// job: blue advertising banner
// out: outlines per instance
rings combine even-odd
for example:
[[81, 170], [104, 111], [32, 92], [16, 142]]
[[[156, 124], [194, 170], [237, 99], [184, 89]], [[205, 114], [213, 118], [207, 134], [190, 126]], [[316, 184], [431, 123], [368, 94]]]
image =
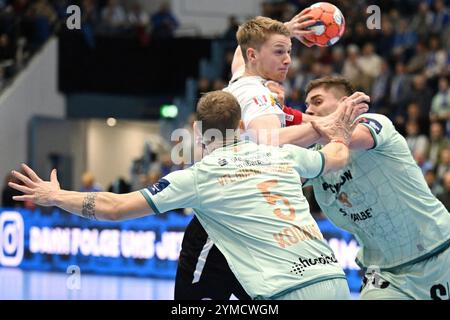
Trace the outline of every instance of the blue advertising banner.
[[[33, 211], [22, 209], [0, 209], [0, 266], [21, 268], [26, 270], [67, 271], [70, 266], [78, 266], [82, 272], [102, 274], [129, 275], [144, 277], [167, 278], [175, 278], [177, 262], [185, 228], [192, 217], [174, 212], [121, 222], [103, 222], [87, 220], [56, 209], [50, 212], [44, 212], [38, 209]], [[358, 292], [360, 285], [360, 271], [354, 260], [358, 247], [356, 240], [348, 233], [336, 228], [327, 220], [319, 220], [318, 224], [328, 242], [335, 252], [336, 256], [346, 272], [350, 288], [354, 292]]]

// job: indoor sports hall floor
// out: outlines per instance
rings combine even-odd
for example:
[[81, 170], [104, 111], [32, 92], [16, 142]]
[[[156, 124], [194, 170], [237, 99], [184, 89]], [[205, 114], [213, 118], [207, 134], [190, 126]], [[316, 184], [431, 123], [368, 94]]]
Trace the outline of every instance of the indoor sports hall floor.
[[[0, 300], [173, 300], [174, 280], [166, 280], [162, 279], [110, 276], [86, 274], [81, 276], [80, 289], [69, 289], [68, 281], [69, 275], [64, 273], [35, 271], [25, 271], [20, 269], [8, 268], [0, 268]], [[351, 297], [356, 300], [359, 296], [355, 294]]]

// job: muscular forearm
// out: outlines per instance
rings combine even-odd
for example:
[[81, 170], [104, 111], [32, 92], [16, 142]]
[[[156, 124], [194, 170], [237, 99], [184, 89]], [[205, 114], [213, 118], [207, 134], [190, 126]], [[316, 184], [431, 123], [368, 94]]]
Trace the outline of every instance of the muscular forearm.
[[82, 217], [95, 220], [118, 220], [117, 207], [118, 202], [116, 199], [117, 195], [112, 193], [102, 192], [94, 192], [90, 193], [61, 190], [55, 195], [54, 202], [55, 205], [64, 210]]
[[304, 147], [308, 147], [320, 139], [320, 135], [313, 127], [310, 123], [300, 125], [296, 125], [283, 128], [280, 128], [280, 123], [277, 117], [273, 115], [266, 115], [258, 118], [251, 122], [247, 129], [247, 133], [254, 137], [258, 143], [272, 145], [293, 144]]
[[302, 123], [310, 123], [310, 122], [318, 119], [318, 117], [316, 116], [311, 115], [304, 113], [302, 115]]
[[292, 126], [278, 129], [279, 143], [280, 145], [287, 144], [294, 144], [303, 147], [308, 147], [315, 143], [321, 138], [320, 134], [314, 129], [310, 123], [304, 123], [306, 124]]
[[325, 165], [323, 173], [324, 174], [342, 169], [347, 163], [349, 158], [349, 149], [346, 145], [342, 143], [330, 142], [322, 148], [321, 152], [325, 155]]
[[145, 203], [143, 199], [139, 201], [141, 197], [137, 192], [126, 194], [117, 194], [106, 192], [78, 192], [61, 190], [54, 196], [54, 205], [59, 207], [64, 210], [82, 217], [95, 220], [100, 220], [113, 221], [124, 220], [143, 216], [153, 212]]

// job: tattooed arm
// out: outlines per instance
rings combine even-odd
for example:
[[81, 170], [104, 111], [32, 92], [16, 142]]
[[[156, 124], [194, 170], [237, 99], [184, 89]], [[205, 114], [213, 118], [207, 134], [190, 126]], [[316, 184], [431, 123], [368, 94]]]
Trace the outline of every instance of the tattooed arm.
[[9, 186], [24, 193], [24, 195], [18, 196], [14, 196], [13, 199], [19, 201], [31, 201], [38, 205], [45, 206], [56, 206], [75, 214], [89, 219], [102, 220], [109, 220], [113, 221], [130, 219], [145, 216], [153, 213], [144, 197], [138, 192], [133, 192], [126, 194], [117, 194], [106, 192], [89, 193], [69, 191], [61, 189], [58, 182], [55, 168], [51, 174], [50, 181], [44, 181], [29, 167], [23, 164], [22, 167], [26, 175], [13, 170], [12, 174], [24, 184], [22, 185], [10, 182]]
[[126, 194], [117, 194], [106, 192], [87, 193], [61, 190], [53, 195], [53, 205], [57, 206], [67, 211], [89, 219], [98, 220], [109, 220], [114, 221], [131, 219], [140, 217], [154, 213], [146, 202], [144, 197], [138, 192], [133, 192]]

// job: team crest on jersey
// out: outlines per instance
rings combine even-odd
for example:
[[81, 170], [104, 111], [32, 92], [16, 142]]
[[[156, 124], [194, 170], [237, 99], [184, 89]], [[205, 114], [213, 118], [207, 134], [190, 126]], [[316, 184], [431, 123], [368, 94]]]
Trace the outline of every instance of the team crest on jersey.
[[340, 192], [337, 197], [336, 197], [339, 202], [343, 205], [350, 208], [353, 206], [349, 199], [348, 194], [344, 192]]
[[382, 128], [382, 125], [376, 120], [369, 118], [363, 117], [358, 120], [358, 123], [363, 123], [368, 125], [373, 129], [374, 129], [377, 134], [379, 134]]
[[168, 180], [164, 179], [160, 179], [160, 180], [148, 188], [148, 189], [152, 195], [155, 195], [165, 189], [170, 183]]

